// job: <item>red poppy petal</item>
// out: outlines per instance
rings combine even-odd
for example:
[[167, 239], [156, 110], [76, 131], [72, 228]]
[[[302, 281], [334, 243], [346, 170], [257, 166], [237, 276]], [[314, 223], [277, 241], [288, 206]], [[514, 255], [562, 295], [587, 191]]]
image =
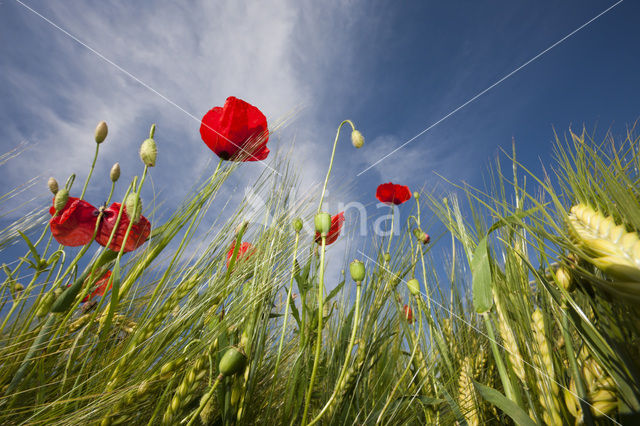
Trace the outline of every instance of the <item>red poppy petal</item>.
[[390, 182], [379, 185], [376, 192], [376, 198], [381, 202], [388, 204], [393, 204], [398, 205], [403, 203], [407, 201], [411, 198], [411, 193], [408, 187], [403, 185], [399, 185]]
[[[243, 242], [238, 250], [236, 262], [237, 262], [244, 258], [248, 259], [253, 254], [254, 250], [251, 244], [247, 242]], [[227, 259], [226, 264], [228, 268], [235, 248], [235, 241], [233, 241], [227, 254], [226, 259]]]
[[[98, 210], [88, 202], [70, 196], [65, 206], [57, 216], [53, 216], [50, 220], [50, 228], [53, 236], [57, 242], [66, 246], [81, 246], [90, 242], [93, 236], [94, 231], [98, 214]], [[55, 215], [55, 208], [51, 207], [50, 214]]]
[[[129, 252], [136, 249], [146, 242], [150, 234], [151, 228], [150, 222], [142, 215], [139, 221], [132, 226], [124, 248], [124, 252]], [[110, 207], [104, 210], [103, 215], [103, 219], [100, 225], [100, 229], [96, 240], [101, 246], [106, 246], [114, 229], [121, 206], [121, 203], [113, 203]], [[119, 251], [122, 246], [126, 232], [130, 222], [125, 210], [122, 215], [118, 227], [108, 248], [114, 251]]]
[[266, 118], [258, 108], [240, 99], [233, 97], [228, 97], [223, 108], [216, 107], [207, 112], [203, 118], [200, 129], [201, 136], [206, 145], [223, 160], [240, 161], [257, 161], [266, 159], [270, 151], [266, 147], [269, 136]]

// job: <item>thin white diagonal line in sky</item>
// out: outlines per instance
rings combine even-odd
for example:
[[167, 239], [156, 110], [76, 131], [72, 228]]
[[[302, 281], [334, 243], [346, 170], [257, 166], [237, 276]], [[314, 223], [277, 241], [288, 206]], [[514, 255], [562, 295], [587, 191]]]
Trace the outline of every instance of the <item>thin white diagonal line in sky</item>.
[[609, 7], [588, 21], [571, 32], [536, 55], [512, 71], [459, 106], [404, 143], [387, 154], [357, 174], [359, 176], [366, 172], [416, 139], [460, 110], [480, 97], [506, 80], [566, 40], [623, 2], [625, 0], [620, 0]]
[[[14, 0], [19, 4], [42, 19], [61, 32], [96, 55], [100, 58], [120, 71], [179, 110], [196, 121], [201, 122], [200, 119], [146, 83], [125, 69], [108, 58], [55, 23], [20, 0]], [[202, 123], [206, 127], [226, 140], [251, 158], [252, 154], [242, 147], [233, 142], [206, 124]], [[280, 176], [282, 176], [279, 172], [274, 169], [261, 160], [256, 160], [275, 173]]]

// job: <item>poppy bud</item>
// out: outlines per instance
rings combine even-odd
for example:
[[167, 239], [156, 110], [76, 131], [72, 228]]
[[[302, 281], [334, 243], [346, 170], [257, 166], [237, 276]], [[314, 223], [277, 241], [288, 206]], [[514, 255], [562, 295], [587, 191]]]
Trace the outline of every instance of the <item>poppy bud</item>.
[[22, 291], [24, 290], [24, 286], [23, 285], [19, 283], [15, 283], [13, 286], [13, 292], [14, 298], [17, 298]]
[[154, 167], [156, 162], [157, 156], [157, 147], [154, 139], [149, 138], [144, 141], [141, 145], [139, 154], [142, 161], [146, 166], [150, 167]]
[[364, 265], [361, 261], [357, 260], [353, 260], [355, 261], [351, 262], [349, 267], [351, 276], [353, 280], [357, 283], [359, 283], [363, 281], [365, 277], [365, 267]]
[[115, 183], [119, 178], [121, 173], [121, 171], [119, 163], [115, 163], [112, 167], [110, 173], [110, 177], [111, 181]]
[[58, 191], [59, 189], [58, 183], [56, 179], [52, 177], [51, 176], [48, 180], [48, 188], [55, 196]]
[[220, 373], [224, 376], [230, 376], [234, 375], [243, 371], [245, 367], [247, 362], [247, 358], [243, 351], [240, 348], [232, 347], [225, 352], [220, 361], [219, 365], [219, 369]]
[[293, 222], [293, 227], [295, 231], [295, 232], [299, 232], [302, 230], [303, 224], [301, 220], [302, 219], [296, 218]]
[[57, 192], [54, 198], [54, 207], [57, 213], [64, 209], [67, 203], [69, 196], [68, 190], [65, 187]]
[[249, 222], [245, 220], [236, 227], [235, 232], [236, 235], [240, 233], [244, 234], [245, 231], [249, 223]]
[[127, 196], [125, 203], [125, 211], [130, 220], [135, 224], [140, 220], [141, 214], [141, 201], [137, 193], [132, 193]]
[[323, 212], [319, 213], [315, 216], [315, 230], [322, 235], [326, 236], [330, 229], [331, 225], [331, 216], [327, 213]]
[[413, 231], [414, 236], [415, 236], [418, 241], [423, 243], [424, 244], [428, 244], [430, 241], [430, 236], [417, 227]]
[[413, 196], [417, 201], [419, 198], [419, 193], [416, 191], [413, 192]]
[[420, 285], [418, 280], [414, 278], [407, 282], [407, 286], [411, 294], [414, 296], [418, 295], [420, 292]]
[[354, 147], [359, 149], [360, 148], [364, 145], [364, 138], [362, 134], [357, 130], [353, 130], [351, 134], [351, 137], [352, 143]]
[[100, 121], [96, 127], [94, 135], [96, 143], [100, 144], [101, 143], [106, 139], [108, 133], [108, 129], [107, 125], [105, 121]]
[[385, 253], [384, 258], [384, 259], [386, 263], [390, 262], [391, 258], [390, 254], [389, 253]]

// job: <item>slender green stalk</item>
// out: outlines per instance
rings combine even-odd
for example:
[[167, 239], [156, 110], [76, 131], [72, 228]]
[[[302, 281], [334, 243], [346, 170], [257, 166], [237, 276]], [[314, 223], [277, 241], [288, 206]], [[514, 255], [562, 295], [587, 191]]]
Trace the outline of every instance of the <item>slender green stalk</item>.
[[292, 292], [293, 284], [295, 273], [295, 267], [297, 251], [299, 242], [299, 237], [300, 233], [299, 230], [296, 234], [294, 245], [292, 267], [291, 276], [289, 284], [289, 287], [285, 304], [285, 310], [283, 324], [279, 342], [274, 370], [274, 379], [276, 379], [278, 371], [280, 359], [282, 351], [288, 318], [289, 312], [289, 306]]
[[[409, 360], [403, 372], [397, 381], [394, 387], [387, 397], [385, 404], [381, 410], [375, 424], [380, 424], [383, 417], [389, 405], [393, 400], [398, 389], [401, 384], [409, 371], [415, 356], [418, 350], [420, 341], [419, 338], [414, 338], [414, 344], [413, 349]], [[419, 320], [418, 336], [422, 336], [422, 316], [421, 307], [419, 303], [417, 305], [417, 312]]]
[[321, 237], [322, 241], [321, 246], [321, 251], [319, 275], [318, 304], [318, 323], [314, 361], [305, 402], [302, 420], [302, 425], [305, 425], [315, 378], [321, 353], [322, 341], [323, 318], [324, 284], [324, 269], [325, 259], [326, 237], [326, 233], [323, 233]]
[[202, 398], [200, 402], [199, 406], [196, 410], [191, 416], [186, 426], [192, 426], [196, 420], [211, 398], [214, 394], [217, 387], [220, 382], [224, 377], [222, 374], [219, 374], [210, 389]]
[[82, 200], [83, 199], [89, 182], [92, 176], [95, 166], [99, 151], [100, 144], [96, 142], [96, 148], [94, 156], [90, 170], [86, 180], [83, 187], [81, 194], [79, 198]]
[[357, 282], [356, 299], [355, 298], [354, 314], [351, 334], [347, 350], [341, 371], [334, 387], [334, 391], [325, 405], [315, 418], [310, 422], [308, 426], [311, 426], [319, 422], [321, 418], [331, 406], [338, 393], [341, 391], [343, 382], [346, 375], [356, 338], [356, 334], [359, 327], [359, 317], [361, 293], [362, 291], [361, 286], [361, 282]]
[[355, 127], [351, 120], [345, 120], [340, 123], [337, 131], [333, 146], [329, 167], [324, 183], [318, 208], [319, 213], [322, 209], [323, 202], [330, 174], [332, 170], [333, 163], [335, 155], [336, 148], [342, 126], [348, 123], [352, 128], [355, 132]]

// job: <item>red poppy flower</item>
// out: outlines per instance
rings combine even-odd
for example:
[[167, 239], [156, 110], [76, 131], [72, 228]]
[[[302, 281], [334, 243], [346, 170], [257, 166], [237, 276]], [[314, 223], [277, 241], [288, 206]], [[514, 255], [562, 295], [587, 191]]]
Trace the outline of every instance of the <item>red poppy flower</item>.
[[112, 284], [107, 289], [111, 275], [111, 271], [109, 270], [96, 282], [96, 286], [97, 286], [91, 294], [86, 296], [81, 302], [86, 302], [93, 299], [95, 297], [103, 296], [105, 292], [111, 290]]
[[224, 107], [215, 107], [207, 112], [203, 117], [200, 129], [201, 138], [210, 149], [223, 160], [238, 161], [257, 161], [266, 159], [270, 151], [266, 146], [269, 136], [266, 117], [259, 109], [244, 101], [233, 96], [227, 98]]
[[53, 236], [57, 242], [63, 245], [72, 247], [85, 245], [91, 241], [94, 232], [99, 211], [89, 203], [74, 197], [69, 197], [65, 207], [55, 217], [56, 209], [52, 206], [49, 213], [53, 216], [50, 220], [50, 228]]
[[[331, 218], [331, 224], [330, 229], [326, 238], [326, 245], [334, 243], [337, 239], [340, 234], [343, 224], [345, 220], [344, 216], [344, 212], [341, 212]], [[322, 239], [320, 233], [316, 232], [315, 237], [315, 243], [321, 244]]]
[[408, 187], [403, 185], [398, 185], [390, 182], [383, 184], [379, 185], [376, 192], [376, 198], [381, 202], [387, 204], [392, 204], [397, 205], [401, 204], [405, 202], [411, 198], [411, 194]]
[[407, 323], [412, 324], [414, 320], [413, 315], [413, 313], [410, 307], [406, 304], [405, 304], [403, 309], [404, 313], [404, 316], [407, 322]]
[[[140, 220], [133, 224], [126, 242], [124, 246], [124, 252], [129, 252], [134, 250], [146, 242], [150, 234], [151, 228], [150, 222], [143, 216], [140, 216]], [[100, 228], [96, 240], [101, 246], [106, 246], [116, 223], [119, 212], [121, 207], [121, 203], [113, 203], [109, 208], [104, 209]], [[121, 218], [118, 227], [108, 248], [114, 251], [119, 251], [122, 246], [123, 242], [130, 220], [126, 213], [126, 206]]]
[[[250, 257], [254, 251], [253, 246], [247, 242], [243, 242], [238, 250], [237, 256], [236, 263], [242, 259]], [[234, 240], [227, 254], [227, 258], [226, 262], [228, 268], [235, 248], [235, 242]]]

